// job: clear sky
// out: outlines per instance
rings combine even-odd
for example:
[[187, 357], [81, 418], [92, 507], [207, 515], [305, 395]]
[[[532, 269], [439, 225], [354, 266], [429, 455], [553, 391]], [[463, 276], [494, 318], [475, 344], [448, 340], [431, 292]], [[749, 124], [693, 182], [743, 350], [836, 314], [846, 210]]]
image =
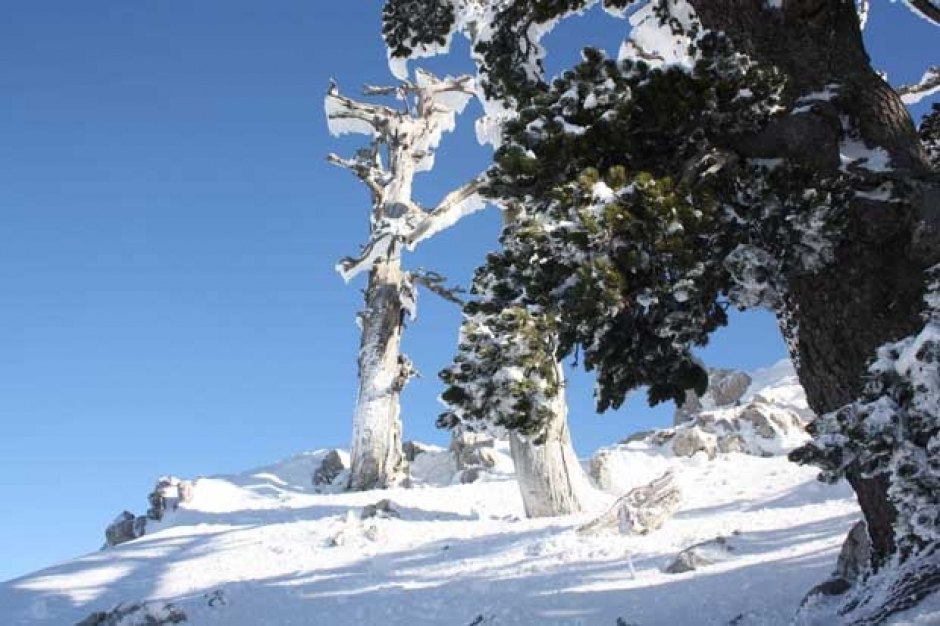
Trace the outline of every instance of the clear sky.
[[[332, 268], [337, 259], [356, 252], [367, 234], [368, 196], [351, 174], [324, 163], [326, 151], [352, 151], [357, 139], [334, 140], [326, 132], [321, 100], [331, 75], [351, 95], [363, 84], [390, 80], [379, 35], [380, 1], [230, 0], [123, 2], [37, 0], [6, 3], [0, 27], [0, 504], [0, 581], [100, 547], [105, 525], [125, 508], [141, 514], [156, 478], [165, 473], [188, 477], [244, 470], [308, 449], [348, 445], [355, 394], [358, 333], [353, 318], [361, 303], [361, 281], [346, 286]], [[451, 357], [459, 319], [454, 307], [426, 294], [419, 302], [419, 319], [406, 331], [405, 348], [425, 375], [408, 386], [402, 404], [406, 438], [446, 444], [447, 435], [433, 428], [439, 390], [436, 373]], [[872, 56], [898, 82], [914, 81], [931, 61], [938, 32], [895, 5], [877, 5], [869, 33]], [[569, 389], [572, 433], [580, 454], [670, 419], [672, 408], [647, 409], [639, 397], [614, 415], [593, 415], [590, 377], [575, 375]], [[485, 252], [495, 246], [499, 217], [490, 209], [425, 244], [406, 262], [435, 269], [464, 284]], [[710, 365], [756, 368], [785, 356], [771, 317], [748, 313], [719, 335], [703, 356]], [[430, 204], [487, 165], [488, 151], [475, 145], [470, 130], [473, 108], [444, 142], [433, 174], [418, 181], [418, 198]], [[577, 46], [595, 36], [613, 48], [624, 26], [595, 15], [565, 25], [548, 42], [568, 53], [550, 58], [551, 69], [570, 64]], [[469, 71], [462, 45], [452, 59], [430, 63], [435, 71]]]

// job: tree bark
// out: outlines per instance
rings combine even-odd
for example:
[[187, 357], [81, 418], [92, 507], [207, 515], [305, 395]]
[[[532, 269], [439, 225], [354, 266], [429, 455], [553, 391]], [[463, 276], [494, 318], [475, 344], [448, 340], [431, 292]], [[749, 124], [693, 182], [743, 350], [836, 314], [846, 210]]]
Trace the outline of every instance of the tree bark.
[[[787, 116], [755, 137], [738, 138], [733, 147], [745, 156], [787, 158], [833, 172], [840, 167], [839, 141], [843, 119], [853, 121], [867, 146], [884, 148], [890, 156], [893, 175], [916, 180], [929, 169], [913, 123], [899, 97], [873, 70], [863, 44], [854, 2], [827, 0], [784, 0], [780, 9], [769, 8], [765, 0], [690, 0], [706, 29], [725, 31], [739, 48], [760, 63], [777, 66], [787, 78], [785, 98], [790, 105], [800, 96], [836, 85], [838, 96], [804, 114]], [[798, 372], [811, 408], [819, 414], [835, 410], [858, 397], [868, 365], [879, 346], [919, 331], [925, 269], [937, 261], [936, 234], [918, 226], [933, 211], [924, 203], [931, 193], [912, 193], [905, 202], [890, 203], [859, 199], [852, 203], [844, 239], [837, 248], [835, 262], [818, 273], [789, 277], [788, 308], [781, 316], [781, 326], [797, 334]], [[848, 473], [871, 534], [873, 566], [881, 565], [894, 551], [893, 524], [896, 514], [887, 496], [887, 477], [864, 478], [857, 470]]]
[[[545, 443], [537, 444], [515, 433], [510, 433], [510, 450], [526, 514], [529, 518], [558, 516], [581, 512], [584, 508], [587, 491], [591, 488], [572, 446], [567, 421], [567, 407], [563, 384], [557, 396], [553, 401], [554, 418], [548, 426]], [[559, 380], [563, 380], [561, 364], [557, 364]]]
[[378, 261], [370, 272], [365, 309], [361, 315], [362, 333], [358, 362], [360, 384], [356, 411], [354, 416], [351, 458], [350, 489], [363, 490], [394, 486], [406, 476], [406, 465], [401, 446], [400, 393], [407, 379], [402, 371], [400, 346], [403, 324], [403, 312], [400, 293], [403, 278], [399, 253], [394, 248], [389, 258]]

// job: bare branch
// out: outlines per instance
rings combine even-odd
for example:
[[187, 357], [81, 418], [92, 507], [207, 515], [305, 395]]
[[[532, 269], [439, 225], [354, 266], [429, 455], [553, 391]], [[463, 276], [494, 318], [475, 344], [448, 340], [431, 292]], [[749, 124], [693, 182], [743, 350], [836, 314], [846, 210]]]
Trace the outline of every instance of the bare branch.
[[398, 112], [387, 106], [360, 102], [339, 94], [334, 83], [331, 83], [324, 104], [330, 132], [336, 136], [348, 133], [369, 134], [380, 134], [386, 129], [388, 122], [397, 116]]
[[363, 271], [371, 269], [377, 259], [384, 256], [388, 256], [394, 242], [394, 236], [387, 234], [372, 239], [363, 249], [361, 253], [358, 257], [345, 257], [334, 267], [341, 276], [347, 282]]
[[932, 0], [905, 0], [905, 4], [913, 11], [928, 21], [936, 25], [940, 26], [940, 7]]
[[465, 294], [466, 290], [458, 286], [448, 287], [444, 284], [447, 278], [436, 272], [419, 268], [410, 272], [411, 279], [414, 284], [421, 285], [442, 298], [457, 305], [462, 307], [466, 302], [458, 294]]
[[927, 70], [919, 82], [911, 85], [903, 85], [896, 90], [904, 103], [909, 105], [915, 104], [926, 97], [940, 91], [940, 66], [931, 66]]
[[448, 194], [414, 229], [407, 237], [405, 242], [409, 249], [413, 249], [418, 243], [451, 226], [463, 217], [483, 208], [485, 204], [480, 198], [474, 201], [485, 181], [485, 174], [481, 174], [461, 187]]
[[350, 170], [367, 186], [376, 198], [381, 197], [382, 191], [382, 187], [378, 182], [375, 175], [377, 171], [372, 165], [360, 159], [349, 159], [343, 158], [334, 153], [329, 153], [326, 158], [328, 162], [333, 164]]

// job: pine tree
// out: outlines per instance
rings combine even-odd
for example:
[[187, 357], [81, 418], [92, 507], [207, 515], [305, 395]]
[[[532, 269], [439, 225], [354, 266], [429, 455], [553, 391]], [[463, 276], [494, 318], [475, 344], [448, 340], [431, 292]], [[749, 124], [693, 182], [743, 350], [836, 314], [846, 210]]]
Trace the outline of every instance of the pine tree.
[[[919, 375], [893, 364], [924, 333], [922, 314], [926, 272], [940, 260], [940, 224], [935, 113], [916, 131], [899, 96], [872, 67], [863, 45], [855, 3], [820, 0], [730, 0], [604, 0], [612, 14], [633, 7], [631, 37], [615, 61], [588, 50], [582, 63], [553, 82], [542, 78], [540, 37], [558, 20], [595, 5], [593, 0], [538, 2], [480, 0], [450, 3], [457, 9], [433, 47], [424, 24], [397, 22], [387, 9], [385, 31], [388, 44], [413, 42], [423, 55], [438, 50], [458, 31], [470, 37], [491, 114], [501, 116], [501, 145], [485, 191], [499, 202], [523, 204], [532, 218], [503, 234], [503, 251], [489, 261], [484, 273], [505, 277], [519, 306], [536, 305], [559, 325], [559, 354], [581, 349], [586, 367], [598, 370], [599, 409], [617, 405], [633, 386], [651, 384], [650, 401], [675, 398], [704, 381], [688, 351], [725, 322], [725, 307], [773, 309], [792, 348], [811, 407], [821, 415], [819, 454], [803, 456], [848, 479], [856, 492], [872, 539], [873, 569], [882, 571], [879, 584], [891, 592], [862, 607], [856, 595], [846, 600], [845, 613], [861, 623], [875, 622], [940, 585], [940, 564], [935, 536], [919, 526], [940, 525], [940, 519], [911, 515], [913, 494], [926, 494], [937, 449], [930, 442], [938, 411]], [[852, 425], [869, 421], [879, 397], [892, 399], [891, 418], [904, 422], [916, 405], [920, 421], [898, 437], [886, 438]], [[939, 24], [940, 10], [932, 0], [912, 0], [906, 5]], [[535, 264], [515, 255], [531, 248]], [[933, 359], [930, 347], [916, 359]], [[892, 458], [908, 469], [892, 469]]]

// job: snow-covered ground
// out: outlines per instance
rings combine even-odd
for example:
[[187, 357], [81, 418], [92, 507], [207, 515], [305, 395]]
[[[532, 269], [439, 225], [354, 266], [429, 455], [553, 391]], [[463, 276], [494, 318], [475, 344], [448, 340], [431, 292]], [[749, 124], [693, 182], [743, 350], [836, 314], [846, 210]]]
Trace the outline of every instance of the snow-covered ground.
[[[519, 494], [510, 474], [497, 471], [489, 480], [467, 485], [434, 484], [447, 471], [429, 457], [417, 467], [427, 473], [415, 488], [363, 493], [316, 494], [296, 459], [243, 475], [198, 480], [193, 501], [135, 541], [55, 566], [0, 586], [0, 611], [4, 624], [71, 624], [122, 602], [171, 602], [185, 612], [193, 624], [240, 626], [303, 624], [554, 624], [615, 625], [617, 618], [640, 625], [723, 624], [744, 613], [743, 624], [786, 624], [805, 592], [829, 574], [844, 535], [859, 516], [849, 489], [815, 483], [813, 470], [796, 467], [780, 457], [762, 458], [737, 454], [679, 459], [637, 450], [624, 462], [637, 467], [638, 484], [665, 466], [676, 467], [685, 496], [681, 512], [658, 531], [647, 536], [579, 535], [575, 528], [591, 516], [537, 520], [524, 520]], [[729, 537], [736, 548], [727, 560], [692, 573], [666, 574], [661, 570], [682, 548], [720, 535]], [[363, 506], [388, 497], [401, 516], [359, 520]], [[301, 457], [312, 464], [318, 455]]]
[[[145, 614], [169, 616], [168, 603], [187, 615], [187, 624], [237, 626], [323, 625], [443, 625], [572, 624], [583, 625], [788, 624], [806, 591], [829, 576], [843, 538], [860, 515], [851, 492], [845, 485], [827, 486], [815, 481], [815, 470], [790, 464], [784, 456], [764, 457], [736, 453], [678, 458], [661, 448], [637, 442], [614, 448], [623, 491], [674, 468], [683, 491], [682, 509], [664, 527], [646, 536], [622, 536], [615, 529], [599, 534], [579, 534], [577, 527], [601, 512], [613, 495], [601, 494], [597, 511], [565, 518], [526, 520], [506, 450], [497, 447], [497, 466], [481, 480], [471, 484], [451, 484], [455, 471], [452, 455], [443, 449], [424, 452], [412, 464], [415, 486], [378, 492], [316, 493], [310, 479], [324, 452], [307, 453], [245, 474], [198, 479], [192, 500], [160, 522], [148, 522], [146, 536], [0, 585], [0, 625], [70, 625], [120, 604], [147, 603], [117, 623], [122, 626], [146, 625]], [[680, 575], [663, 571], [682, 549], [723, 536], [730, 547], [714, 564]], [[800, 399], [786, 370], [765, 370], [752, 387], [799, 404]], [[363, 507], [388, 498], [395, 513], [362, 518]]]

